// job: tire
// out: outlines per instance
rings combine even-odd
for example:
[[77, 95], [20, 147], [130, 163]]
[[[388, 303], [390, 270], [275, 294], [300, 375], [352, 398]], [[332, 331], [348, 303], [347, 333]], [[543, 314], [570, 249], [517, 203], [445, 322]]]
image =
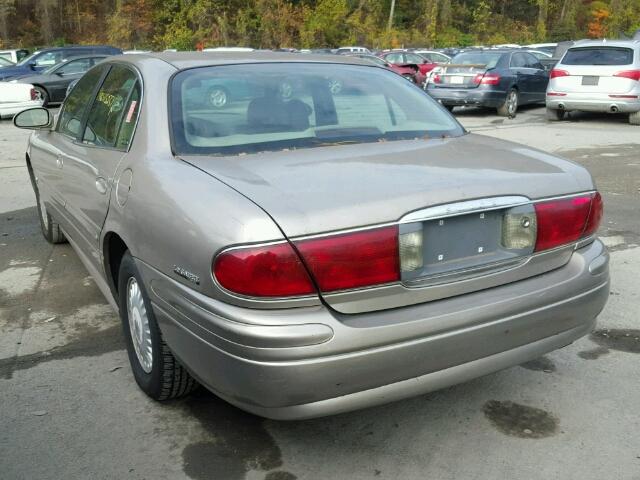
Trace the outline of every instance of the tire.
[[446, 108], [449, 112], [452, 112], [454, 108], [454, 106], [452, 105], [443, 105], [445, 109]]
[[[130, 253], [126, 251], [121, 261], [118, 279], [119, 310], [129, 359], [134, 378], [139, 387], [150, 397], [159, 401], [169, 400], [187, 395], [198, 387], [198, 383], [176, 359], [164, 341], [156, 320], [140, 274]], [[137, 341], [132, 338], [135, 331]], [[138, 353], [136, 346], [143, 352]]]
[[414, 75], [408, 74], [402, 74], [402, 77], [411, 82], [415, 84], [416, 83], [417, 83]]
[[546, 110], [546, 116], [547, 120], [552, 121], [560, 121], [564, 119], [566, 113], [564, 110], [556, 109], [552, 109], [547, 107]]
[[54, 221], [51, 215], [48, 211], [44, 200], [41, 196], [31, 166], [28, 164], [29, 175], [36, 198], [37, 211], [40, 225], [43, 236], [48, 243], [55, 244], [66, 243], [67, 240], [58, 223]]
[[42, 107], [47, 107], [50, 101], [50, 98], [48, 93], [47, 90], [42, 87], [38, 85], [34, 85], [34, 89], [39, 93], [41, 99], [43, 100]]
[[213, 86], [208, 90], [207, 95], [207, 103], [211, 106], [218, 109], [225, 108], [230, 102], [230, 95], [229, 91], [225, 88], [221, 86]]
[[640, 111], [638, 112], [630, 113], [629, 116], [629, 123], [632, 125], [640, 125]]
[[512, 118], [516, 116], [518, 105], [518, 92], [516, 88], [511, 88], [507, 93], [505, 101], [501, 106], [497, 108], [497, 112], [499, 116], [508, 117]]

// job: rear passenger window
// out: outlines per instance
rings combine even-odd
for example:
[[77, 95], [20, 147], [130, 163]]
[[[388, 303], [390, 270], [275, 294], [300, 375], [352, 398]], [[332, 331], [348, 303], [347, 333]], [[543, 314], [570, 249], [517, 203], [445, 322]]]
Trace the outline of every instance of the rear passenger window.
[[76, 138], [80, 132], [80, 129], [83, 118], [97, 85], [105, 71], [106, 66], [99, 66], [87, 72], [78, 82], [64, 103], [57, 130], [61, 133]]
[[584, 47], [580, 48], [572, 48], [567, 51], [561, 63], [567, 65], [628, 65], [633, 63], [633, 50], [629, 48], [619, 47]]
[[520, 53], [514, 53], [512, 56], [510, 64], [512, 68], [526, 68], [527, 66], [527, 60], [524, 54]]
[[132, 99], [137, 80], [137, 75], [127, 68], [120, 66], [112, 66], [90, 109], [82, 142], [98, 146], [113, 148], [121, 148], [118, 141], [118, 136], [123, 120], [129, 120], [128, 124], [133, 116], [137, 111], [137, 103], [139, 103], [139, 96], [131, 111]]

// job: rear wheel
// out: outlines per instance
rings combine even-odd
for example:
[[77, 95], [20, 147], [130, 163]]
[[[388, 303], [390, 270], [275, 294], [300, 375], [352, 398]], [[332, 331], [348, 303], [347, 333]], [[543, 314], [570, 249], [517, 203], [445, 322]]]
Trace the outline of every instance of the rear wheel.
[[42, 106], [42, 107], [46, 107], [48, 104], [50, 100], [48, 93], [43, 87], [35, 85], [34, 88], [38, 94], [40, 99], [43, 101]]
[[546, 118], [551, 121], [559, 121], [564, 119], [565, 115], [566, 112], [564, 110], [548, 108], [547, 106], [546, 111]]
[[46, 241], [52, 244], [64, 243], [67, 241], [58, 223], [54, 221], [47, 209], [45, 202], [41, 195], [32, 170], [30, 166], [28, 166], [31, 183], [35, 193], [37, 210], [42, 233]]
[[126, 251], [121, 262], [118, 283], [120, 313], [129, 359], [134, 377], [140, 388], [153, 399], [161, 401], [181, 397], [194, 390], [199, 385], [178, 361], [164, 341], [156, 320], [141, 277], [130, 253]]
[[452, 112], [454, 108], [454, 106], [452, 105], [442, 105], [450, 112]]
[[497, 108], [498, 115], [512, 118], [516, 116], [518, 105], [518, 92], [514, 87], [508, 91], [505, 101], [501, 106]]
[[629, 123], [633, 125], [640, 125], [640, 111], [638, 112], [636, 112], [629, 114]]

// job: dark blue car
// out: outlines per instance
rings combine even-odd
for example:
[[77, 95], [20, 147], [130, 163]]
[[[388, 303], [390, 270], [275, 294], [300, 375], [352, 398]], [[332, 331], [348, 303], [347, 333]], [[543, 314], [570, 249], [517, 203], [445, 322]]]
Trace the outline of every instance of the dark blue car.
[[451, 111], [454, 106], [478, 106], [496, 108], [499, 115], [514, 117], [519, 105], [541, 103], [545, 103], [545, 94], [550, 75], [537, 58], [530, 53], [516, 50], [480, 50], [461, 53], [453, 57], [450, 64], [443, 65], [441, 71], [435, 75], [427, 85], [426, 91]]
[[121, 49], [109, 46], [72, 46], [70, 47], [58, 47], [42, 49], [23, 59], [15, 65], [0, 68], [0, 81], [4, 81], [42, 71], [72, 57], [94, 55], [117, 55], [122, 53]]

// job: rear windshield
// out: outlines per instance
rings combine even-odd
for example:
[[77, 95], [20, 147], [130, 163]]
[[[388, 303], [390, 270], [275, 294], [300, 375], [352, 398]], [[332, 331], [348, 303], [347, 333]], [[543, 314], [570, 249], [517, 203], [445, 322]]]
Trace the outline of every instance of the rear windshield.
[[457, 54], [451, 61], [451, 64], [458, 65], [456, 64], [471, 65], [485, 65], [487, 69], [495, 68], [503, 53], [490, 53], [470, 52]]
[[375, 142], [462, 135], [464, 131], [452, 117], [425, 93], [394, 73], [382, 68], [352, 65], [299, 63], [267, 63], [261, 64], [216, 66], [182, 71], [174, 77], [171, 87], [171, 111], [173, 142], [176, 153], [203, 154], [235, 154], [351, 143]]
[[567, 65], [628, 65], [633, 63], [633, 50], [629, 48], [619, 47], [583, 47], [579, 48], [570, 48], [567, 52], [561, 63]]

